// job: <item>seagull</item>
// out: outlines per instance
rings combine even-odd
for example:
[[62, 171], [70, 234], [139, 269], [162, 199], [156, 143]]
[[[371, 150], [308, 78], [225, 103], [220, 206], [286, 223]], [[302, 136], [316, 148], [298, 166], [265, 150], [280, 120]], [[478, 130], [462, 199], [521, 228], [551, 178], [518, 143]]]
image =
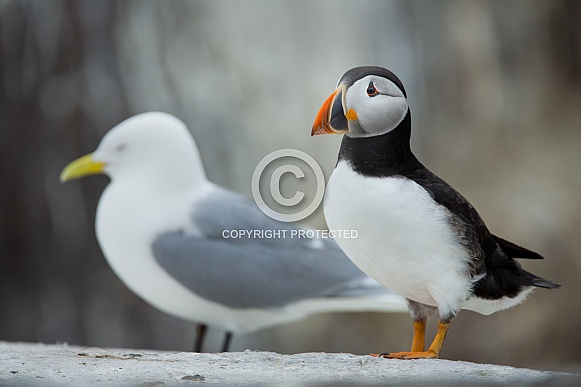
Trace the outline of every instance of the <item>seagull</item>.
[[100, 198], [96, 215], [96, 235], [104, 256], [112, 269], [127, 287], [151, 305], [168, 314], [198, 323], [194, 351], [201, 352], [207, 326], [218, 327], [226, 332], [222, 351], [227, 351], [233, 334], [244, 334], [301, 319], [311, 314], [329, 312], [405, 312], [407, 308], [403, 299], [364, 274], [347, 258], [332, 238], [310, 237], [295, 225], [274, 220], [265, 215], [251, 200], [208, 181], [195, 142], [185, 124], [174, 116], [160, 112], [146, 112], [132, 117], [118, 124], [105, 135], [95, 151], [68, 164], [59, 176], [62, 182], [94, 174], [107, 174], [111, 179]]
[[[523, 270], [515, 258], [543, 259], [541, 255], [492, 234], [474, 208], [463, 196], [421, 164], [410, 149], [411, 115], [404, 86], [397, 76], [385, 68], [366, 66], [351, 69], [342, 76], [336, 89], [319, 110], [312, 129], [311, 135], [344, 133], [337, 163], [326, 189], [324, 201], [324, 213], [330, 229], [358, 229], [358, 238], [337, 240], [340, 247], [357, 266], [371, 277], [406, 298], [414, 325], [414, 333], [411, 351], [380, 354], [383, 358], [438, 358], [453, 317], [463, 308], [486, 315], [521, 304], [535, 287], [554, 289], [560, 286]], [[439, 316], [438, 331], [430, 347], [425, 351], [425, 331], [427, 319], [437, 311]]]

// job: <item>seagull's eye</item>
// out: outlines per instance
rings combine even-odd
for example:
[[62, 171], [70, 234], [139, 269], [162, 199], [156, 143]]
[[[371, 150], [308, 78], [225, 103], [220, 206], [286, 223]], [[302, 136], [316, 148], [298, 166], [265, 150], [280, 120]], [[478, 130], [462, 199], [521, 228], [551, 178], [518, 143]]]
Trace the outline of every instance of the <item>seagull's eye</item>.
[[374, 82], [370, 82], [366, 91], [369, 97], [372, 97], [380, 93], [378, 91], [376, 88], [373, 83]]
[[115, 149], [117, 152], [121, 152], [125, 150], [127, 148], [127, 144], [126, 143], [122, 143], [118, 145], [115, 148]]

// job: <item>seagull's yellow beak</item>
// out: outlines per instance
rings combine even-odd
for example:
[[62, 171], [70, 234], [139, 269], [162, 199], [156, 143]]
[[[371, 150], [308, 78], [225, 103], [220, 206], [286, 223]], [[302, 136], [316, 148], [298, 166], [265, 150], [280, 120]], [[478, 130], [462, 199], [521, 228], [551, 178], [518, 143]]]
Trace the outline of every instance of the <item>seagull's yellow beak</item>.
[[60, 175], [60, 181], [64, 183], [64, 182], [86, 176], [90, 175], [99, 174], [103, 173], [105, 165], [105, 163], [93, 160], [93, 154], [91, 153], [75, 160], [68, 164], [62, 171]]

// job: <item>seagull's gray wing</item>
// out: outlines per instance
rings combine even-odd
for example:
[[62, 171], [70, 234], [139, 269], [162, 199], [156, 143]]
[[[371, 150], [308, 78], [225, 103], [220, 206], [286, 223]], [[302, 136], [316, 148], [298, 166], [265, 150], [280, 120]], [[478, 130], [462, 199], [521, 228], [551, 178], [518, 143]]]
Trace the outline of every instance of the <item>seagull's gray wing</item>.
[[[377, 294], [385, 294], [388, 290], [373, 282], [348, 259], [332, 239], [290, 238], [290, 230], [297, 230], [293, 225], [276, 221], [266, 216], [248, 199], [228, 191], [217, 189], [214, 194], [196, 204], [192, 219], [198, 229], [202, 231], [201, 237], [178, 231], [165, 233], [157, 237], [152, 246], [155, 259], [166, 271], [194, 293], [208, 300], [234, 308], [275, 308], [303, 299], [330, 296]], [[286, 237], [261, 239], [255, 238], [223, 238], [223, 230], [287, 230]]]

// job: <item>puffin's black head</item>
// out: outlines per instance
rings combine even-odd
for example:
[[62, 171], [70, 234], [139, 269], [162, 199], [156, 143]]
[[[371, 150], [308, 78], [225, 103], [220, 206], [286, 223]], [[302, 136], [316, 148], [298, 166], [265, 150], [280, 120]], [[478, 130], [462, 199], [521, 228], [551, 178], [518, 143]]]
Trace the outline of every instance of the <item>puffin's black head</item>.
[[312, 135], [336, 133], [345, 133], [350, 137], [369, 137], [384, 134], [396, 128], [405, 117], [408, 111], [408, 107], [405, 89], [397, 76], [387, 69], [373, 66], [364, 66], [348, 70], [340, 79], [336, 90], [325, 102], [319, 111], [312, 129]]

